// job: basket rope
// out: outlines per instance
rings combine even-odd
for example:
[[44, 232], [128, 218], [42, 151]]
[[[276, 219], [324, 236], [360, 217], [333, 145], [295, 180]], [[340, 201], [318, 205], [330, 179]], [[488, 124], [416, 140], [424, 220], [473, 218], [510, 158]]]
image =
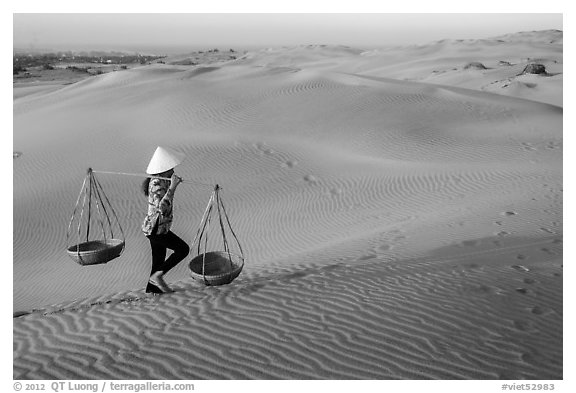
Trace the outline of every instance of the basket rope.
[[[204, 231], [206, 225], [206, 221], [207, 217], [211, 214], [212, 204], [212, 196], [211, 196], [207, 206], [203, 215], [196, 235], [192, 243], [192, 245], [196, 243], [196, 240], [200, 238], [199, 237]], [[200, 248], [201, 242], [199, 242], [198, 245], [198, 255], [200, 252]]]
[[93, 177], [91, 173], [89, 173], [89, 184], [90, 182], [88, 201], [88, 217], [87, 222], [88, 222], [86, 234], [86, 242], [90, 241], [89, 240], [90, 228], [91, 216], [92, 196], [92, 191], [94, 187], [93, 182]]
[[232, 234], [236, 241], [240, 251], [242, 257], [244, 260], [244, 254], [240, 243], [237, 236], [234, 231], [230, 223], [230, 221], [223, 202], [222, 198], [220, 196], [220, 203], [222, 207], [222, 209], [228, 225]]
[[[84, 193], [84, 196], [82, 204], [82, 209], [80, 215], [80, 219], [79, 219], [77, 232], [78, 234], [78, 246], [81, 242], [81, 231], [84, 213], [84, 210], [86, 202], [87, 192], [87, 188]], [[77, 247], [77, 251], [79, 255], [79, 247]], [[89, 187], [89, 183], [88, 185], [86, 187]]]
[[[106, 215], [106, 208], [103, 203], [101, 208], [100, 205], [102, 204], [100, 203], [101, 197], [99, 190], [96, 187], [96, 193], [98, 196], [95, 201], [96, 205], [96, 209], [98, 214], [98, 220], [97, 220], [100, 225], [100, 228], [102, 232], [102, 237], [104, 238], [105, 244], [107, 239], [106, 231], [104, 225], [105, 223], [102, 214]], [[113, 231], [112, 229], [111, 232], [111, 238], [114, 238]], [[112, 226], [109, 220], [108, 219], [109, 227], [113, 227]], [[94, 178], [93, 181], [95, 180]]]
[[72, 226], [78, 207], [81, 198], [86, 184], [87, 177], [86, 176], [83, 183], [79, 194], [76, 202], [75, 207], [70, 220], [67, 232], [67, 241], [68, 243], [71, 234], [71, 230]]
[[208, 240], [208, 235], [211, 222], [211, 217], [212, 207], [211, 205], [209, 212], [209, 214], [207, 218], [207, 223], [205, 235], [203, 258], [203, 266], [202, 268], [203, 276], [205, 283], [206, 284], [207, 284], [207, 280], [205, 274], [205, 263], [207, 250]]
[[[100, 182], [97, 180], [95, 176], [93, 176], [98, 188], [99, 188], [99, 195], [103, 196], [110, 209], [110, 210], [114, 217], [117, 223], [121, 233], [123, 240], [125, 236], [123, 229], [121, 225], [118, 217], [115, 210], [110, 202], [109, 198], [108, 197], [104, 192]], [[114, 236], [114, 229], [110, 219], [110, 217], [105, 208], [105, 204], [102, 204], [107, 219], [110, 227], [111, 235], [113, 238]], [[100, 200], [102, 200], [101, 198], [100, 196]]]
[[231, 278], [232, 268], [233, 270], [232, 259], [230, 253], [223, 222], [222, 220], [221, 203], [219, 195], [219, 192], [216, 190], [215, 192], [216, 196], [218, 212], [218, 216], [221, 230], [222, 231], [222, 235], [224, 247], [224, 251], [227, 252], [230, 264], [229, 275], [229, 279]]

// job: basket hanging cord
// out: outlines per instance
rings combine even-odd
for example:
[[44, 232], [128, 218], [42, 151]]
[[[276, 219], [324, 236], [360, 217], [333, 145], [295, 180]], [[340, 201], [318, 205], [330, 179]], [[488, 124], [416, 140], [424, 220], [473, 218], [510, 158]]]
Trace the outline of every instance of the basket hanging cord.
[[[200, 222], [200, 226], [199, 227], [196, 235], [191, 245], [192, 246], [195, 244], [203, 230], [202, 225], [205, 221], [210, 209], [211, 209], [212, 201], [212, 195], [207, 206]], [[199, 245], [198, 248], [198, 255], [200, 251]]]
[[[99, 215], [99, 224], [100, 222], [105, 244], [107, 240], [107, 238], [104, 219], [101, 217], [99, 206], [101, 205], [110, 233], [111, 238], [114, 239], [114, 233], [112, 223], [102, 196], [102, 195], [106, 196], [100, 184], [94, 175], [93, 179], [95, 187], [95, 192], [97, 196], [96, 201], [98, 211]], [[119, 221], [118, 224], [120, 226]]]
[[223, 202], [222, 198], [220, 198], [220, 203], [229, 228], [232, 234], [235, 239], [240, 251], [243, 261], [244, 259], [244, 255], [243, 250], [237, 236], [234, 231], [232, 227], [227, 213]]
[[[206, 243], [207, 241], [209, 226], [210, 228], [212, 209], [212, 205], [209, 210], [208, 215], [204, 224], [204, 226], [201, 233], [198, 241], [198, 245], [197, 254], [199, 255], [201, 250], [202, 242], [203, 239]], [[206, 249], [206, 245], [204, 248]]]
[[[84, 191], [84, 199], [83, 197], [82, 207], [79, 220], [78, 222], [77, 237], [77, 253], [78, 257], [80, 257], [80, 253], [81, 235], [81, 228], [83, 220], [85, 206], [86, 204], [86, 196], [87, 198], [89, 183], [85, 186], [87, 187]], [[90, 173], [89, 175], [88, 173], [87, 178], [89, 181]]]
[[229, 278], [231, 278], [232, 271], [233, 267], [232, 262], [232, 258], [230, 254], [230, 250], [229, 249], [223, 222], [222, 220], [221, 203], [219, 195], [219, 188], [217, 184], [214, 192], [215, 192], [216, 196], [216, 200], [218, 212], [219, 221], [223, 239], [224, 251], [228, 254], [230, 265], [229, 274]]
[[[70, 220], [67, 232], [67, 243], [69, 243], [69, 239], [70, 239], [72, 225], [77, 212], [80, 201], [81, 198], [84, 190], [85, 190], [86, 182], [88, 177], [85, 177], [84, 181], [81, 188], [80, 192], [78, 196], [76, 204]], [[79, 252], [79, 246], [77, 246], [77, 252]]]
[[94, 187], [93, 180], [93, 175], [90, 169], [88, 173], [89, 179], [89, 184], [88, 205], [88, 214], [87, 225], [86, 238], [86, 242], [90, 241], [89, 240], [90, 229], [91, 217], [92, 194], [92, 191]]
[[196, 243], [196, 239], [198, 240], [197, 253], [199, 256], [201, 248], [202, 240], [205, 237], [206, 227], [209, 226], [209, 221], [211, 214], [213, 206], [212, 205], [212, 199], [210, 199], [209, 204], [206, 211], [206, 215], [203, 219], [201, 223], [201, 227], [199, 229], [199, 234], [192, 244]]
[[[102, 201], [102, 207], [108, 223], [110, 229], [111, 237], [114, 238], [114, 230], [108, 210], [106, 209], [106, 205], [107, 204], [117, 223], [120, 230], [122, 236], [122, 240], [126, 239], [125, 238], [124, 232], [117, 215], [113, 207], [103, 189], [100, 182], [99, 182], [94, 175], [94, 181], [96, 186], [96, 190], [98, 194], [98, 198]], [[104, 201], [106, 201], [105, 205]]]
[[208, 239], [209, 230], [211, 222], [211, 215], [213, 208], [214, 198], [211, 198], [212, 204], [212, 205], [208, 214], [207, 219], [207, 224], [205, 233], [203, 233], [204, 237], [204, 242], [203, 263], [203, 270], [202, 268], [203, 276], [204, 280], [206, 284], [208, 283], [206, 279], [205, 270], [205, 262], [207, 249]]
[[197, 255], [200, 255], [202, 245], [202, 241], [204, 240], [203, 267], [203, 276], [206, 283], [205, 272], [205, 257], [207, 245], [208, 230], [210, 225], [212, 211], [213, 209], [214, 193], [212, 193], [204, 213], [201, 220], [197, 233], [191, 245], [192, 248], [198, 240], [197, 249]]
[[[103, 211], [107, 218], [108, 218], [105, 208], [104, 204], [102, 201], [98, 188], [95, 185], [95, 193], [97, 197], [95, 201], [96, 206], [96, 210], [98, 214], [98, 220], [97, 220], [100, 225], [105, 244], [107, 241], [107, 235], [104, 224], [105, 224], [104, 220], [102, 216], [102, 211]], [[109, 218], [108, 220], [110, 223]]]

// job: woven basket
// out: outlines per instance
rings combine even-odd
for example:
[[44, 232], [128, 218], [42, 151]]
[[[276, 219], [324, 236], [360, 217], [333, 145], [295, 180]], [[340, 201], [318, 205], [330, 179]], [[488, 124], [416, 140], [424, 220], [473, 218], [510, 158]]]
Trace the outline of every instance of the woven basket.
[[[237, 255], [221, 251], [215, 251], [204, 254], [200, 254], [190, 261], [189, 266], [191, 273], [193, 279], [201, 281], [208, 285], [214, 286], [227, 284], [233, 281], [240, 273], [244, 265], [244, 259]], [[203, 263], [205, 267], [205, 274], [203, 274]]]
[[81, 265], [93, 265], [106, 263], [120, 256], [125, 248], [125, 241], [118, 239], [108, 239], [104, 241], [98, 240], [85, 242], [69, 247], [67, 250], [68, 255], [75, 261]]

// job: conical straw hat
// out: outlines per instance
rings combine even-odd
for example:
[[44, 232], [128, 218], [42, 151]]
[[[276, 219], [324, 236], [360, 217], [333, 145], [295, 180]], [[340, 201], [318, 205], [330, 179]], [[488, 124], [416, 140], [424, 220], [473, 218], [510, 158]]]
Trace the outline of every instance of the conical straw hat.
[[183, 153], [177, 152], [169, 148], [158, 146], [153, 156], [150, 161], [146, 171], [147, 174], [159, 174], [174, 168], [178, 165], [184, 160], [185, 156]]

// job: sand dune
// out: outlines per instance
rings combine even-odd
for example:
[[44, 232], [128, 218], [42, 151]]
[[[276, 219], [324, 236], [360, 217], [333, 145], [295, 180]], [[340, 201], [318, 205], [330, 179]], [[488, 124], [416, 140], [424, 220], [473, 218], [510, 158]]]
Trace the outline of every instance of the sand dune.
[[[527, 99], [562, 106], [563, 34], [560, 30], [516, 33], [486, 39], [444, 40], [428, 44], [361, 51], [357, 49], [344, 47], [302, 46], [294, 48], [272, 49], [248, 55], [238, 60], [249, 64], [267, 66], [286, 66], [312, 68], [337, 72], [347, 72], [405, 80], [412, 80], [442, 85], [457, 86], [499, 94]], [[527, 64], [536, 63], [544, 65], [550, 75], [542, 76], [519, 77]], [[519, 91], [514, 87], [520, 83], [526, 90]], [[482, 68], [468, 66], [476, 63], [482, 64]]]
[[[350, 48], [317, 46], [263, 51], [235, 61], [201, 66], [158, 64], [97, 76], [56, 90], [14, 94], [14, 150], [24, 154], [14, 159], [14, 311], [22, 317], [14, 319], [14, 378], [19, 379], [286, 379], [562, 379], [562, 76], [516, 78], [509, 89], [496, 95], [482, 84], [505, 75], [502, 70], [488, 70], [476, 79], [465, 76], [476, 71], [460, 70], [458, 78], [429, 74], [429, 66], [448, 66], [448, 54], [457, 55], [450, 64], [473, 58], [490, 64], [486, 59], [518, 61], [533, 54], [562, 64], [561, 33], [545, 32], [474, 42], [436, 43], [429, 47], [367, 53]], [[80, 267], [65, 255], [66, 230], [86, 169], [142, 173], [156, 145], [166, 145], [186, 153], [188, 158], [177, 172], [185, 179], [223, 186], [222, 196], [247, 255], [245, 270], [231, 286], [207, 288], [192, 281], [184, 262], [167, 276], [178, 292], [151, 298], [142, 293], [150, 267], [148, 243], [139, 230], [146, 202], [139, 192], [139, 178], [97, 174], [116, 210], [126, 233], [127, 249], [120, 258], [102, 266]], [[184, 183], [177, 192], [174, 231], [191, 242], [211, 192], [211, 186]], [[538, 88], [520, 84], [537, 83]]]

